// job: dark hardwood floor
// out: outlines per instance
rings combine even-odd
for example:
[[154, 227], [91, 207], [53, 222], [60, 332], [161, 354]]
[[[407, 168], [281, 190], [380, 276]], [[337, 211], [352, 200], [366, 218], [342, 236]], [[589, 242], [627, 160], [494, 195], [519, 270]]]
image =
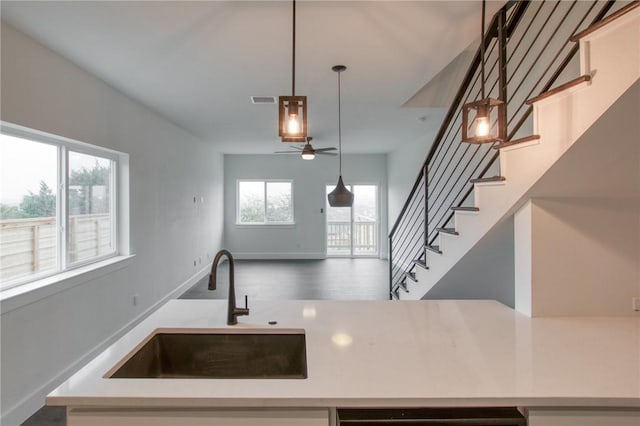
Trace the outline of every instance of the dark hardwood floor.
[[[250, 300], [284, 300], [288, 299], [301, 300], [387, 300], [389, 295], [388, 280], [388, 262], [383, 260], [364, 258], [359, 259], [333, 258], [322, 260], [271, 260], [235, 261], [235, 281], [238, 303], [242, 304], [242, 298], [246, 293]], [[218, 277], [218, 288], [214, 291], [207, 290], [208, 278], [203, 279], [181, 295], [179, 299], [226, 299], [228, 287], [228, 263], [219, 266]], [[22, 426], [66, 426], [65, 407], [49, 407], [45, 406], [28, 419]]]
[[[382, 260], [370, 258], [353, 259], [343, 258], [334, 258], [322, 260], [303, 260], [235, 261], [235, 277], [236, 295], [239, 301], [242, 296], [247, 294], [250, 300], [382, 300], [388, 299], [389, 292], [388, 281], [388, 263]], [[218, 287], [214, 292], [207, 289], [208, 279], [204, 279], [180, 296], [181, 299], [221, 299], [227, 297], [228, 283], [228, 266], [226, 262], [220, 265], [218, 272]]]

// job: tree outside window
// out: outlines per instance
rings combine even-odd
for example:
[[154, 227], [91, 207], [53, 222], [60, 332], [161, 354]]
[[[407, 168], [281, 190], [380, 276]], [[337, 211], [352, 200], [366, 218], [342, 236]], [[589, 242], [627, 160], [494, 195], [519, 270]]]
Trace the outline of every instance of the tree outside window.
[[0, 267], [0, 289], [9, 288], [80, 265], [95, 262], [117, 254], [116, 239], [116, 221], [114, 203], [116, 196], [114, 185], [117, 168], [116, 156], [111, 152], [104, 152], [100, 148], [57, 138], [53, 135], [42, 140], [42, 133], [25, 135], [26, 131], [20, 131], [20, 136], [6, 133], [4, 125], [0, 137], [0, 253], [2, 260]]
[[290, 224], [294, 223], [292, 186], [292, 181], [248, 181], [242, 180], [238, 182], [238, 217], [237, 219], [239, 224]]

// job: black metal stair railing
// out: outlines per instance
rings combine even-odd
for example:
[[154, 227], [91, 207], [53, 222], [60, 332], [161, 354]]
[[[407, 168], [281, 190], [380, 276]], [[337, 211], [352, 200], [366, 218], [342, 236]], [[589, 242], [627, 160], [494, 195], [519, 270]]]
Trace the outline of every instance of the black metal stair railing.
[[[567, 0], [541, 1], [509, 1], [494, 15], [482, 40], [485, 46], [485, 89], [487, 96], [504, 100], [507, 105], [507, 142], [532, 135], [532, 108], [526, 101], [578, 75], [577, 44], [569, 40], [572, 36], [606, 17], [629, 2]], [[461, 108], [463, 104], [479, 99], [481, 90], [480, 71], [480, 48], [478, 48], [458, 91], [431, 146], [425, 161], [389, 235], [389, 264], [390, 298], [398, 298], [399, 292], [406, 289], [406, 273], [414, 272], [416, 259], [426, 263], [425, 247], [435, 243], [440, 228], [452, 228], [453, 208], [473, 204], [473, 184], [471, 180], [499, 174], [499, 149], [491, 144], [474, 145], [461, 143]]]

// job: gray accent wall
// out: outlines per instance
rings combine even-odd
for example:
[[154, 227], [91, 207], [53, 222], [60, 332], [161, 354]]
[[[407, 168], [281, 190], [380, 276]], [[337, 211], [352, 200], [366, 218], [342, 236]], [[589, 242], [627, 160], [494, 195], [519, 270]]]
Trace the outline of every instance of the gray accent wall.
[[[224, 155], [225, 183], [224, 207], [225, 211], [224, 241], [226, 246], [237, 258], [264, 259], [319, 259], [325, 257], [326, 195], [326, 185], [335, 185], [338, 178], [338, 157], [318, 156], [312, 161], [302, 160], [299, 155], [291, 154], [278, 155]], [[293, 180], [293, 185], [295, 225], [236, 225], [236, 183], [238, 179], [282, 179]], [[386, 155], [373, 154], [369, 155], [343, 155], [343, 177], [345, 184], [376, 184], [379, 188], [378, 200], [380, 215], [380, 253], [383, 258], [387, 256], [387, 204]], [[283, 143], [283, 151], [287, 147]]]

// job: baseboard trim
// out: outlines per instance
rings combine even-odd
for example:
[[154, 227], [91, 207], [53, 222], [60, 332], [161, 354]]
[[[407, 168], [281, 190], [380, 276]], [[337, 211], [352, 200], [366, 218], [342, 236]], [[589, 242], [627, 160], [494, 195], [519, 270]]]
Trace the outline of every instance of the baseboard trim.
[[86, 364], [102, 352], [161, 306], [170, 300], [176, 298], [189, 288], [209, 274], [211, 267], [210, 263], [193, 275], [161, 299], [95, 347], [72, 363], [55, 377], [24, 398], [13, 407], [4, 412], [0, 418], [0, 423], [4, 426], [18, 426], [26, 420], [44, 405], [46, 395], [57, 387]]
[[315, 260], [326, 259], [327, 255], [323, 252], [295, 253], [284, 252], [274, 253], [246, 252], [240, 252], [236, 253], [233, 253], [233, 257], [238, 260], [299, 260], [304, 259]]

